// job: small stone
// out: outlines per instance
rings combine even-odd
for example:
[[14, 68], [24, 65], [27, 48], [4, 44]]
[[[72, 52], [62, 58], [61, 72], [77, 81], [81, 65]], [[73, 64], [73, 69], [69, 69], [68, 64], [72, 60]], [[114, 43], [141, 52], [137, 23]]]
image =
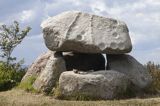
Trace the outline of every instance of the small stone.
[[74, 73], [78, 73], [78, 70], [74, 69], [73, 70]]

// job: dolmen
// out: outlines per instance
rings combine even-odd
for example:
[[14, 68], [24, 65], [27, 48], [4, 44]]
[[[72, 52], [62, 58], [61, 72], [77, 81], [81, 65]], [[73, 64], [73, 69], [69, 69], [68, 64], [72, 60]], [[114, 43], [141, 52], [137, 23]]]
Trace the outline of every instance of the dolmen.
[[124, 22], [110, 18], [94, 15], [77, 11], [68, 11], [55, 16], [50, 18], [42, 22], [41, 26], [43, 30], [43, 35], [46, 46], [49, 50], [48, 52], [38, 57], [36, 61], [31, 65], [26, 74], [23, 78], [22, 82], [28, 78], [32, 76], [36, 76], [36, 80], [33, 84], [34, 89], [45, 93], [49, 93], [58, 87], [59, 92], [61, 97], [66, 98], [73, 97], [82, 96], [100, 99], [106, 100], [107, 99], [113, 99], [123, 97], [125, 94], [133, 92], [141, 91], [148, 87], [152, 83], [152, 78], [147, 69], [133, 57], [127, 53], [131, 52], [132, 48], [131, 40], [129, 35], [129, 31], [127, 26]]

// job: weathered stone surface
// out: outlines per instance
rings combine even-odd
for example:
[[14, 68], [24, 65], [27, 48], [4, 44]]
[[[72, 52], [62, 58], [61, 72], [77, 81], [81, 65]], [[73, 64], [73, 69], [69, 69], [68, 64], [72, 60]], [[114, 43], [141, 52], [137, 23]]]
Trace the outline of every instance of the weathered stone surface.
[[42, 29], [43, 27], [43, 32], [46, 46], [51, 50], [54, 51], [74, 51], [84, 53], [101, 53], [116, 54], [120, 54], [130, 52], [132, 48], [131, 40], [130, 40], [128, 28], [124, 22], [109, 18], [93, 15], [76, 11], [68, 11], [70, 12], [65, 12], [61, 14], [48, 19], [44, 21], [41, 25]]
[[38, 76], [39, 76], [40, 72], [44, 69], [46, 65], [48, 60], [49, 60], [50, 57], [52, 52], [50, 51], [47, 52], [39, 56], [34, 62], [28, 69], [25, 75], [22, 80], [23, 81], [27, 79], [32, 76], [35, 76], [33, 77]]
[[147, 69], [134, 58], [132, 56], [123, 54], [121, 55], [107, 55], [108, 69], [115, 70], [119, 72], [123, 73], [128, 76], [128, 78], [132, 81], [136, 88], [141, 89], [146, 87], [151, 84], [152, 78]]
[[68, 53], [64, 53], [64, 59], [66, 63], [66, 68], [69, 72], [70, 71], [74, 69], [86, 71], [91, 71], [91, 70], [95, 71], [100, 70], [105, 70], [105, 59], [103, 55], [101, 54], [94, 54], [78, 53], [74, 53], [70, 52]]
[[110, 71], [104, 71], [88, 72], [83, 72], [80, 74], [75, 73], [72, 71], [63, 72], [60, 77], [59, 82], [59, 91], [62, 97], [67, 98], [76, 96], [76, 97], [81, 95], [94, 98], [103, 99], [112, 99], [116, 97], [116, 98], [123, 95], [122, 94], [126, 92], [127, 88], [130, 86], [130, 82], [128, 78], [123, 74], [116, 71], [108, 70]]
[[34, 83], [33, 86], [36, 90], [46, 92], [44, 93], [49, 93], [55, 85], [56, 83], [59, 79], [60, 74], [65, 71], [66, 71], [65, 61], [64, 60], [61, 54], [62, 53], [56, 53], [58, 52], [54, 53], [54, 55], [52, 54], [47, 63], [45, 68], [40, 74]]

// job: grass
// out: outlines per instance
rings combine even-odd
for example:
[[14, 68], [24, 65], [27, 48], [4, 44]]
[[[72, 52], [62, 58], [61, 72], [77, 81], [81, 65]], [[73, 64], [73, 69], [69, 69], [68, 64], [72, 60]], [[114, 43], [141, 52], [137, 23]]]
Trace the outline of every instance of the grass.
[[140, 99], [137, 98], [133, 99], [121, 100], [117, 100], [99, 101], [75, 101], [57, 100], [53, 98], [55, 97], [49, 96], [44, 96], [46, 95], [31, 93], [23, 91], [25, 90], [15, 89], [11, 89], [13, 90], [2, 92], [0, 92], [0, 106], [160, 106], [160, 98], [156, 98]]
[[36, 79], [37, 78], [32, 76], [26, 79], [26, 80], [21, 82], [19, 86], [16, 88], [19, 88], [29, 92], [37, 92], [33, 87], [32, 85]]

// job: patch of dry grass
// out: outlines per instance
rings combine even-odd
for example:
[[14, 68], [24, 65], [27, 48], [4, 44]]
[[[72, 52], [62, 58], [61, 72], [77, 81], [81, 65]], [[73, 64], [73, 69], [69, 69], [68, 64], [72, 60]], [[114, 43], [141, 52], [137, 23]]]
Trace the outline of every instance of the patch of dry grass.
[[4, 92], [0, 92], [0, 106], [160, 106], [160, 98], [141, 99], [135, 99], [121, 100], [117, 100], [99, 101], [73, 101], [57, 100], [50, 96], [45, 96], [41, 94], [38, 94], [28, 93], [22, 90], [13, 89], [13, 90], [8, 91]]

